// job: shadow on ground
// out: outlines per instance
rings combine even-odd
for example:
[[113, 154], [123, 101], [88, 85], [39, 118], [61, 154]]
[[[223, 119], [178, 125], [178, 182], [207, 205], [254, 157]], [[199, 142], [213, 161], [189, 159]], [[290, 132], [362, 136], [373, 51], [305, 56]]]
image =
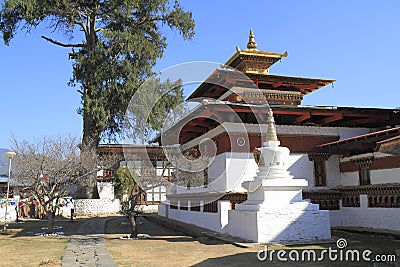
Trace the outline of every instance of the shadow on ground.
[[[7, 230], [9, 233], [10, 237], [14, 238], [32, 236], [41, 236], [39, 235], [47, 233], [47, 220], [33, 219], [23, 219], [18, 222], [13, 222], [8, 224]], [[72, 221], [69, 219], [57, 216], [54, 221], [53, 233], [59, 233], [59, 236], [64, 236], [69, 237], [77, 234], [77, 230], [79, 229], [80, 225], [90, 218], [88, 217], [78, 217]], [[115, 218], [115, 216], [110, 216], [107, 218]]]
[[[272, 261], [268, 260], [262, 261], [257, 258], [257, 252], [246, 252], [227, 256], [212, 258], [207, 259], [197, 264], [193, 265], [195, 267], [234, 266], [308, 266], [313, 267], [326, 266], [330, 267], [343, 266], [355, 267], [378, 266], [393, 266], [391, 265], [374, 265], [373, 263], [359, 262], [333, 262], [326, 258], [324, 261], [318, 261], [296, 262], [288, 260], [289, 261], [280, 261], [275, 257]], [[297, 250], [301, 254], [301, 250]]]
[[[139, 217], [137, 221], [137, 228], [139, 235], [139, 239], [142, 239], [143, 242], [154, 240], [164, 240], [170, 242], [192, 242], [197, 241], [203, 244], [212, 245], [225, 244], [223, 241], [214, 240], [204, 236], [191, 237], [181, 232], [177, 229], [175, 230], [163, 227], [153, 222], [148, 220], [143, 217]], [[106, 237], [107, 240], [120, 239], [120, 237], [129, 235], [130, 231], [130, 226], [128, 221], [126, 217], [121, 217], [113, 219], [106, 221], [105, 234], [109, 234], [113, 236]]]
[[[106, 224], [105, 238], [108, 242], [107, 246], [116, 262], [123, 266], [198, 266], [203, 267], [210, 266], [358, 266], [365, 266], [382, 267], [395, 266], [393, 262], [367, 262], [362, 260], [331, 259], [327, 254], [321, 256], [322, 251], [330, 248], [338, 253], [337, 242], [309, 245], [275, 246], [276, 252], [281, 249], [285, 250], [287, 261], [282, 261], [278, 259], [276, 254], [272, 259], [258, 260], [257, 254], [266, 248], [260, 245], [245, 247], [234, 246], [227, 242], [215, 240], [211, 237], [205, 237], [202, 233], [202, 229], [193, 227], [188, 230], [179, 225], [168, 224], [164, 225], [153, 222], [142, 217], [138, 219], [138, 232], [147, 239], [139, 240], [120, 240], [120, 237], [129, 233], [129, 224], [125, 217], [118, 218], [109, 220]], [[386, 237], [351, 233], [340, 231], [333, 231], [332, 234], [335, 240], [342, 238], [346, 239], [347, 245], [342, 251], [351, 250], [357, 250], [361, 253], [365, 250], [371, 250], [372, 254], [370, 258], [380, 254], [387, 255], [393, 255], [400, 246], [400, 240], [390, 239]], [[287, 254], [293, 251], [302, 256], [303, 251], [315, 250], [316, 259], [305, 260], [291, 261]], [[186, 233], [196, 231], [192, 237]], [[261, 258], [266, 254], [260, 254]]]

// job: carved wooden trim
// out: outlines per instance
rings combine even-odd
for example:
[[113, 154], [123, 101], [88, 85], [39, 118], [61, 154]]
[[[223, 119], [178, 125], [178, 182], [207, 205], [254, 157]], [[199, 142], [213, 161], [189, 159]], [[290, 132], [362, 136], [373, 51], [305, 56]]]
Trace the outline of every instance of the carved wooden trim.
[[365, 168], [370, 168], [371, 165], [373, 161], [373, 158], [371, 157], [367, 158], [365, 158], [357, 160], [354, 161], [355, 166], [360, 169]]
[[312, 161], [324, 161], [328, 160], [329, 156], [330, 158], [330, 153], [321, 152], [319, 153], [309, 153], [308, 156], [309, 160]]
[[368, 199], [368, 207], [373, 208], [400, 208], [400, 184], [377, 184], [379, 185], [355, 186], [349, 186], [326, 190], [303, 190], [303, 199], [310, 199], [312, 203], [320, 205], [320, 209], [325, 209], [332, 210], [339, 209], [339, 200], [342, 200], [342, 207], [360, 207], [360, 195], [367, 195]]
[[309, 191], [303, 190], [303, 199], [310, 199], [311, 203], [316, 204], [318, 204], [320, 209], [323, 210], [339, 210], [340, 208], [339, 200], [341, 199], [341, 192], [338, 190], [321, 190]]

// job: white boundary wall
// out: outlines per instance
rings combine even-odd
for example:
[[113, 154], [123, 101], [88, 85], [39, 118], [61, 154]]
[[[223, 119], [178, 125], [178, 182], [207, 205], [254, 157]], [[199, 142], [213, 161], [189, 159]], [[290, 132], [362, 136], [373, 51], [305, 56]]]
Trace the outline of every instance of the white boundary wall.
[[341, 210], [329, 210], [329, 215], [331, 228], [332, 227], [342, 226], [342, 215]]
[[118, 199], [111, 200], [97, 199], [76, 199], [75, 201], [74, 199], [75, 214], [78, 215], [94, 215], [99, 214], [116, 213], [120, 211], [120, 203]]
[[160, 204], [158, 214], [165, 217], [176, 220], [195, 225], [205, 228], [210, 229], [214, 231], [222, 233], [226, 233], [226, 227], [228, 223], [228, 210], [230, 210], [230, 201], [226, 200], [218, 201], [218, 213], [203, 212], [201, 207], [201, 211], [194, 211], [175, 209], [169, 209], [168, 204]]
[[383, 229], [388, 229], [393, 230], [400, 231], [400, 225], [399, 221], [400, 215], [400, 208], [368, 208], [368, 202], [367, 195], [360, 195], [360, 207], [341, 207], [342, 222], [342, 226], [353, 227], [361, 227]]

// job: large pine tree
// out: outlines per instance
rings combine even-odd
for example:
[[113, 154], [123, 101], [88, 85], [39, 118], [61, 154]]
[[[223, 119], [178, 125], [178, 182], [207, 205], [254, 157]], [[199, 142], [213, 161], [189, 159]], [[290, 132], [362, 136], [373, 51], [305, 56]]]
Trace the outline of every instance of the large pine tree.
[[[103, 135], [110, 137], [118, 135], [122, 128], [124, 114], [130, 100], [141, 83], [152, 74], [152, 69], [157, 59], [161, 58], [167, 45], [167, 41], [161, 30], [165, 26], [177, 31], [186, 39], [192, 38], [194, 34], [194, 23], [191, 12], [187, 12], [182, 9], [177, 1], [171, 3], [167, 0], [4, 0], [1, 5], [0, 16], [0, 30], [5, 44], [9, 45], [11, 40], [18, 31], [31, 31], [41, 24], [45, 24], [50, 33], [59, 32], [79, 42], [68, 43], [48, 36], [42, 36], [42, 38], [58, 46], [71, 48], [70, 58], [73, 62], [73, 72], [70, 85], [79, 87], [78, 91], [81, 95], [82, 105], [79, 111], [83, 118], [83, 135], [82, 140], [83, 146], [92, 149], [97, 147]], [[182, 93], [181, 89], [174, 89], [175, 97], [170, 97], [163, 106], [167, 111], [182, 99]], [[93, 197], [96, 188], [94, 179], [91, 188], [85, 192], [87, 198]], [[160, 111], [159, 116], [166, 116]]]

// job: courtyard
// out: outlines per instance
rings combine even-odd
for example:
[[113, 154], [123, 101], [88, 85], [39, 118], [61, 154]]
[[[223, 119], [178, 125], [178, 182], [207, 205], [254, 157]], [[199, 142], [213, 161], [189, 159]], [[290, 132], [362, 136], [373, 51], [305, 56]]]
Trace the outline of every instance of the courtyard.
[[[168, 222], [153, 213], [140, 218], [138, 221], [139, 239], [123, 239], [129, 231], [129, 226], [125, 217], [118, 215], [106, 217], [81, 217], [73, 221], [58, 219], [55, 224], [61, 234], [57, 236], [49, 236], [45, 237], [40, 235], [46, 225], [46, 221], [38, 220], [26, 220], [22, 223], [9, 225], [10, 235], [0, 235], [0, 246], [2, 250], [0, 261], [1, 266], [75, 266], [103, 266], [306, 266], [396, 266], [392, 257], [400, 247], [400, 236], [393, 232], [389, 235], [365, 233], [358, 234], [340, 230], [332, 230], [333, 240], [322, 244], [274, 245], [267, 246], [247, 243], [241, 243], [223, 236], [212, 236], [210, 231], [204, 232], [198, 227], [180, 224], [173, 221]], [[375, 261], [377, 255], [387, 259], [387, 263], [379, 262], [351, 261], [345, 261], [345, 257], [348, 250], [359, 251], [361, 256], [363, 251], [369, 250], [373, 253], [368, 257]], [[68, 250], [73, 242], [68, 243], [70, 239], [75, 240], [84, 240], [76, 259], [72, 258], [66, 263]], [[302, 251], [316, 251], [317, 261], [305, 259], [294, 262], [290, 260], [289, 256], [302, 255]], [[336, 260], [331, 260], [327, 252], [322, 260], [318, 262], [323, 250], [338, 251]], [[337, 242], [338, 239], [345, 240], [346, 244], [344, 248], [341, 261]], [[268, 258], [264, 258], [266, 249], [269, 253], [275, 251], [272, 261]], [[111, 256], [114, 263], [104, 264], [104, 256]], [[97, 229], [98, 236], [94, 237], [91, 229]], [[105, 245], [107, 249], [100, 250], [99, 245]], [[104, 237], [101, 233], [101, 224], [104, 228]], [[281, 249], [287, 253], [280, 252], [280, 258], [276, 257]], [[289, 262], [281, 262], [282, 258], [286, 258]]]

